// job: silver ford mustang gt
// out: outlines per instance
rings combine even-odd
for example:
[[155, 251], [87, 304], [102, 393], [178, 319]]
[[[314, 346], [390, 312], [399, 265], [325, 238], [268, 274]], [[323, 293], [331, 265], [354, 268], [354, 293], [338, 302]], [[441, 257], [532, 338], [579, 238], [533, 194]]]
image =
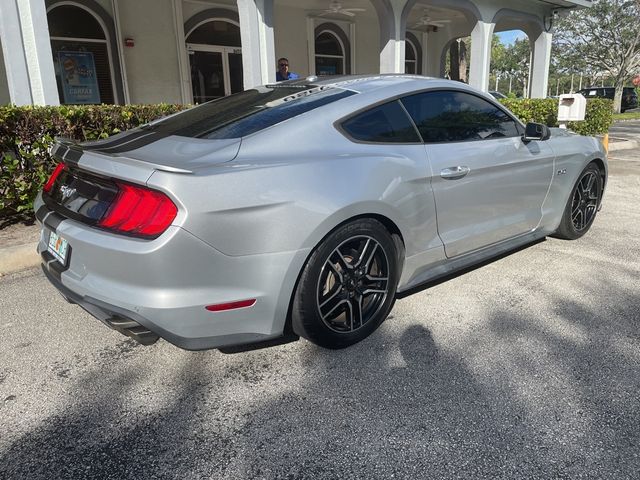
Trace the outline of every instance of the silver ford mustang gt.
[[101, 141], [78, 144], [60, 141], [51, 150], [59, 164], [36, 201], [36, 216], [43, 227], [38, 249], [45, 275], [63, 295], [111, 327], [148, 345], [161, 337], [186, 350], [266, 344], [300, 336], [327, 348], [342, 348], [366, 338], [386, 319], [398, 294], [551, 234], [573, 240], [588, 231], [599, 209], [607, 176], [606, 154], [598, 140], [532, 123], [524, 125], [490, 96], [457, 82], [414, 76], [386, 75], [297, 80], [263, 86], [217, 100]]

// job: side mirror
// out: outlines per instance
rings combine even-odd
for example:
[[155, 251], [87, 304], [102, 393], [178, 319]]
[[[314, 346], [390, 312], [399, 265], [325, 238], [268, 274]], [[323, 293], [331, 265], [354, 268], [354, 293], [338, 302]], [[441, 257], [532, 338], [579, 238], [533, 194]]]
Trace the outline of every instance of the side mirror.
[[542, 141], [549, 139], [551, 135], [550, 129], [546, 125], [537, 123], [530, 122], [526, 123], [525, 132], [522, 138], [524, 142], [527, 142], [535, 140]]

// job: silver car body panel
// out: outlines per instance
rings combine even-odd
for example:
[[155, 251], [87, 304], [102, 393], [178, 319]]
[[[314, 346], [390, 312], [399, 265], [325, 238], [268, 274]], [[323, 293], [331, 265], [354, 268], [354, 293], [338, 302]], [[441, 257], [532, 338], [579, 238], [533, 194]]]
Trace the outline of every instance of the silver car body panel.
[[[76, 163], [89, 172], [146, 185], [165, 192], [179, 208], [172, 226], [156, 240], [139, 240], [96, 229], [74, 220], [53, 218], [39, 195], [35, 207], [44, 226], [38, 249], [44, 255], [51, 230], [66, 238], [72, 249], [69, 266], [58, 274], [59, 283], [80, 297], [134, 313], [139, 322], [178, 346], [191, 349], [211, 348], [277, 337], [283, 333], [296, 283], [309, 255], [334, 228], [358, 216], [376, 217], [400, 234], [405, 247], [404, 267], [398, 288], [399, 292], [481, 261], [556, 231], [576, 177], [591, 160], [600, 158], [606, 170], [606, 155], [599, 141], [555, 129], [549, 141], [524, 143], [519, 137], [450, 144], [369, 144], [352, 142], [333, 124], [354, 112], [387, 99], [433, 88], [467, 89], [497, 105], [493, 98], [458, 83], [420, 77], [394, 75], [313, 82], [361, 92], [239, 139], [208, 140], [169, 136], [130, 151], [109, 153], [96, 148], [111, 143], [89, 143]], [[214, 313], [204, 309], [206, 305], [256, 298], [253, 307]], [[459, 166], [469, 168], [468, 174], [458, 179], [442, 179], [442, 170]]]

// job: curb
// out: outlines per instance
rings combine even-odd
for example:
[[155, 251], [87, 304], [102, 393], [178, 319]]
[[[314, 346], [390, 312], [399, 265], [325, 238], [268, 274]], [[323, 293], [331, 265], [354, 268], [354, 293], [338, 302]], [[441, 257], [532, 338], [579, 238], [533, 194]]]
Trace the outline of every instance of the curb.
[[640, 146], [640, 142], [636, 140], [624, 140], [626, 141], [612, 142], [610, 140], [608, 151], [611, 152], [611, 151], [624, 150], [639, 148]]
[[37, 266], [40, 262], [40, 257], [36, 251], [38, 242], [34, 242], [32, 243], [8, 247], [0, 249], [0, 276]]

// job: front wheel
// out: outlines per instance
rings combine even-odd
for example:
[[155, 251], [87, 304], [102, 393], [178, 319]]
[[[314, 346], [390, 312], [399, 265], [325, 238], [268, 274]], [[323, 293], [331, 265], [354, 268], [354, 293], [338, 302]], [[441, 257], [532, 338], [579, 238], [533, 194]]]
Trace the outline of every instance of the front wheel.
[[573, 189], [566, 205], [560, 225], [554, 236], [565, 239], [573, 240], [581, 237], [589, 230], [595, 218], [600, 202], [600, 197], [602, 193], [602, 177], [598, 166], [592, 161], [583, 171], [580, 175]]
[[292, 313], [292, 323], [294, 331], [314, 343], [326, 348], [337, 349], [346, 347], [362, 340], [372, 333], [388, 315], [393, 305], [398, 281], [398, 254], [393, 238], [381, 223], [372, 219], [360, 219], [342, 226], [327, 236], [310, 257], [302, 273], [295, 294]]

